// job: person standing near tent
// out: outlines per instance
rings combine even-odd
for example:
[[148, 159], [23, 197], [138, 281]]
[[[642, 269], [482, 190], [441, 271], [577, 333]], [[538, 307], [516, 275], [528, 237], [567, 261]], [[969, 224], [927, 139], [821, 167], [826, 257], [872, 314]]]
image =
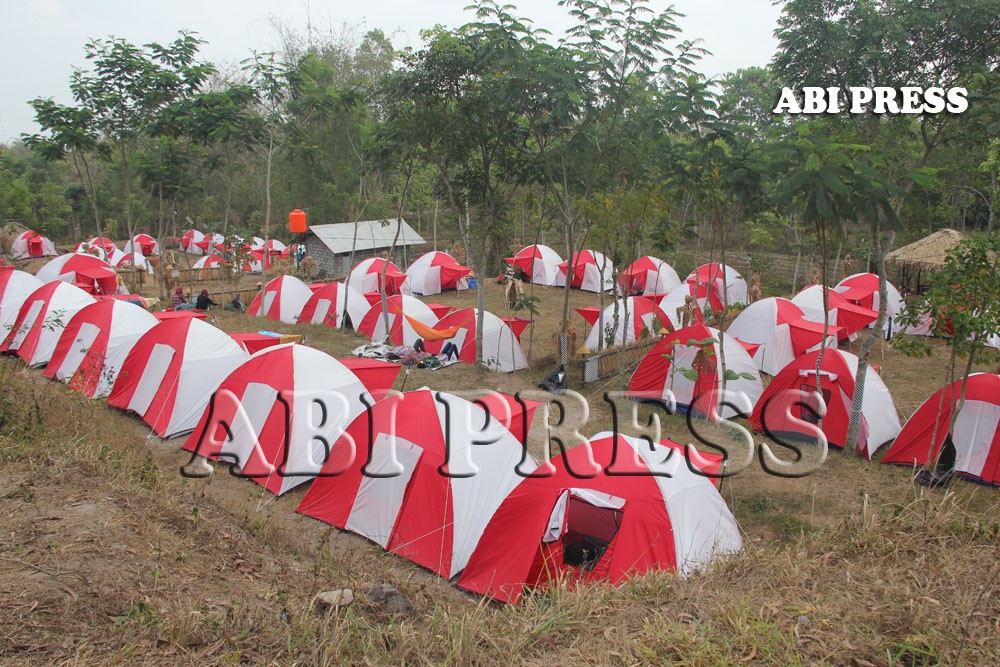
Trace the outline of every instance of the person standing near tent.
[[203, 289], [197, 299], [195, 308], [199, 310], [208, 310], [209, 307], [217, 305], [210, 297], [207, 289]]

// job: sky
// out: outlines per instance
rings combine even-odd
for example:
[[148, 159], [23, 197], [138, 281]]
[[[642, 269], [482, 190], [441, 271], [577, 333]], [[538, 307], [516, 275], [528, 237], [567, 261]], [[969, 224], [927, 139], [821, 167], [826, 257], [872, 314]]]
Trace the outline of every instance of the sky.
[[[283, 2], [259, 0], [0, 0], [0, 143], [38, 130], [29, 101], [37, 97], [50, 97], [63, 104], [73, 103], [68, 84], [74, 67], [85, 67], [84, 46], [89, 40], [114, 35], [136, 44], [172, 42], [180, 28], [195, 31], [209, 43], [202, 46], [201, 57], [224, 69], [249, 56], [251, 50], [266, 51], [276, 48], [278, 43], [274, 20], [303, 32], [308, 24], [321, 33], [339, 34], [346, 28], [360, 37], [367, 29], [378, 28], [391, 35], [395, 47], [420, 46], [419, 30], [438, 24], [454, 27], [473, 20], [473, 14], [463, 10], [473, 0], [287, 0]], [[780, 11], [770, 0], [675, 0], [672, 5], [686, 16], [678, 21], [684, 39], [699, 39], [712, 54], [703, 60], [699, 69], [710, 76], [769, 62], [777, 46], [773, 34]], [[533, 19], [535, 27], [548, 29], [558, 38], [573, 22], [555, 0], [512, 0], [517, 6], [516, 15]], [[661, 0], [650, 0], [652, 8], [662, 10], [672, 4]]]

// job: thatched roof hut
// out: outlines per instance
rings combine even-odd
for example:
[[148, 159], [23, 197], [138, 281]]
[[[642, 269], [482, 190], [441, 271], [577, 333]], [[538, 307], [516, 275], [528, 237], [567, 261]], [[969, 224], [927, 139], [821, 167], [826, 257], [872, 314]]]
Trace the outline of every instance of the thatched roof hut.
[[914, 291], [921, 294], [925, 287], [922, 280], [923, 274], [943, 269], [949, 252], [958, 244], [967, 238], [963, 233], [946, 227], [919, 240], [890, 252], [886, 257], [886, 265], [898, 269], [897, 285], [905, 292]]
[[945, 266], [947, 254], [959, 243], [968, 238], [963, 234], [948, 227], [935, 232], [919, 240], [890, 252], [886, 257], [887, 264], [903, 268], [930, 270], [939, 270]]

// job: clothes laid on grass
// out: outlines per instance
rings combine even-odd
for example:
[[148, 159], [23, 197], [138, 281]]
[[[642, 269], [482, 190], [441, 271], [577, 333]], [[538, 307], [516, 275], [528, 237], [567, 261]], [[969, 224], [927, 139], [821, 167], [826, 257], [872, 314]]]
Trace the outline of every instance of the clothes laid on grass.
[[459, 362], [457, 350], [453, 344], [451, 350], [443, 349], [441, 353], [436, 355], [425, 351], [421, 351], [410, 346], [396, 346], [392, 347], [379, 344], [366, 344], [352, 350], [351, 355], [361, 357], [378, 359], [429, 370], [436, 370]]

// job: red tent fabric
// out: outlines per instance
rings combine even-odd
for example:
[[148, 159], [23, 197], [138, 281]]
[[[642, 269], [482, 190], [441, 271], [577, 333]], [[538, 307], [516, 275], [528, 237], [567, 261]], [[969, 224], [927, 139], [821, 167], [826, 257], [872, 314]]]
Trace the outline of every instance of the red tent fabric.
[[426, 305], [430, 308], [439, 319], [443, 317], [451, 311], [453, 307], [446, 305], [438, 303], [427, 303]]
[[[301, 502], [298, 512], [367, 537], [389, 551], [409, 559], [449, 579], [463, 569], [490, 517], [520, 479], [514, 469], [529, 473], [536, 467], [516, 438], [496, 420], [489, 419], [481, 406], [452, 395], [424, 389], [386, 398], [355, 421], [331, 448], [331, 456]], [[447, 461], [452, 477], [439, 472]], [[367, 476], [362, 471], [377, 475], [398, 471], [392, 476]], [[473, 444], [475, 440], [490, 442], [482, 445]]]
[[499, 319], [510, 327], [516, 337], [520, 340], [521, 336], [524, 331], [534, 320], [512, 316]]
[[255, 297], [251, 304], [247, 309], [246, 314], [275, 320], [290, 324], [296, 323], [302, 310], [313, 295], [312, 290], [302, 280], [290, 275], [282, 275], [269, 281]]
[[692, 286], [692, 295], [697, 299], [707, 299], [709, 304], [714, 311], [721, 312], [724, 306], [723, 297], [724, 292], [727, 304], [747, 303], [748, 292], [746, 282], [740, 274], [734, 268], [716, 263], [710, 263], [701, 266], [696, 269], [686, 278], [686, 282]]
[[248, 332], [246, 333], [230, 333], [229, 335], [246, 350], [249, 354], [253, 354], [265, 348], [282, 344], [282, 336], [279, 334], [269, 334]]
[[368, 392], [359, 379], [339, 361], [320, 351], [304, 345], [287, 344], [267, 348], [255, 354], [223, 380], [183, 448], [209, 458], [226, 460], [239, 466], [240, 474], [254, 480], [275, 494], [280, 495], [315, 476], [328, 456], [324, 442], [333, 442], [348, 425], [365, 412], [362, 396]]
[[375, 400], [380, 400], [384, 398], [395, 382], [402, 368], [399, 364], [366, 358], [352, 357], [338, 360], [358, 377]]
[[[955, 469], [957, 474], [970, 480], [1000, 486], [1000, 379], [1000, 375], [989, 373], [975, 373], [970, 375], [965, 392], [965, 401], [957, 416], [951, 433], [955, 451]], [[935, 393], [923, 403], [904, 425], [881, 462], [925, 466], [929, 451], [935, 459], [948, 434], [950, 423], [961, 399], [963, 380], [960, 379]]]
[[[527, 361], [520, 343], [509, 326], [495, 315], [487, 311], [483, 313], [482, 350], [481, 363], [494, 370], [505, 372], [520, 370], [527, 367]], [[478, 310], [474, 308], [464, 308], [453, 312], [440, 319], [433, 327], [437, 330], [460, 327], [450, 341], [458, 348], [459, 358], [463, 363], [472, 364], [476, 363], [476, 329]], [[443, 340], [424, 341], [427, 352], [439, 353], [446, 344]]]
[[[817, 360], [820, 350], [815, 350], [796, 359], [784, 367], [771, 381], [762, 394], [749, 418], [749, 423], [754, 430], [815, 440], [814, 429], [818, 419], [812, 410], [797, 402], [816, 408]], [[822, 424], [822, 430], [831, 446], [844, 447], [849, 424], [850, 411], [854, 392], [858, 358], [851, 353], [828, 348], [823, 355], [820, 371], [822, 392], [827, 408]], [[861, 426], [856, 445], [859, 452], [869, 459], [882, 444], [896, 437], [901, 428], [893, 399], [878, 373], [870, 368], [866, 374]]]
[[574, 309], [590, 326], [594, 326], [600, 317], [601, 309], [596, 306], [591, 306], [587, 307], [583, 307]]
[[[832, 289], [827, 289], [829, 309], [830, 315], [828, 319], [830, 324], [843, 327], [847, 337], [853, 336], [859, 331], [877, 320], [878, 314], [872, 310], [852, 303], [840, 293]], [[803, 311], [803, 318], [821, 324], [824, 318], [823, 288], [818, 285], [812, 285], [800, 291], [791, 301]]]
[[[651, 448], [646, 441], [603, 432], [593, 437], [588, 446], [577, 446], [547, 463], [554, 475], [525, 478], [494, 513], [458, 582], [459, 587], [516, 604], [525, 589], [545, 588], [553, 580], [619, 583], [650, 570], [677, 570], [687, 573], [722, 555], [739, 551], [742, 545], [737, 523], [710, 479], [689, 470], [682, 447], [666, 439]], [[702, 471], [717, 474], [721, 456], [693, 453], [691, 462]], [[614, 459], [618, 475], [605, 474], [584, 478], [575, 475], [588, 468], [591, 451], [596, 464], [606, 470]]]
[[570, 260], [564, 261], [558, 265], [559, 273], [556, 278], [556, 286], [566, 285], [568, 269], [572, 263], [572, 276], [570, 276], [570, 286], [591, 292], [610, 291], [614, 288], [614, 265], [610, 258], [605, 257], [603, 253], [591, 250], [583, 250], [574, 254]]
[[[394, 295], [386, 298], [386, 308], [389, 318], [389, 341], [396, 345], [412, 345], [420, 337], [406, 319], [405, 315], [417, 320], [428, 327], [436, 327], [438, 320], [431, 309], [415, 297], [407, 295]], [[356, 326], [357, 331], [367, 336], [373, 341], [380, 341], [386, 337], [385, 322], [380, 302], [376, 302]]]

